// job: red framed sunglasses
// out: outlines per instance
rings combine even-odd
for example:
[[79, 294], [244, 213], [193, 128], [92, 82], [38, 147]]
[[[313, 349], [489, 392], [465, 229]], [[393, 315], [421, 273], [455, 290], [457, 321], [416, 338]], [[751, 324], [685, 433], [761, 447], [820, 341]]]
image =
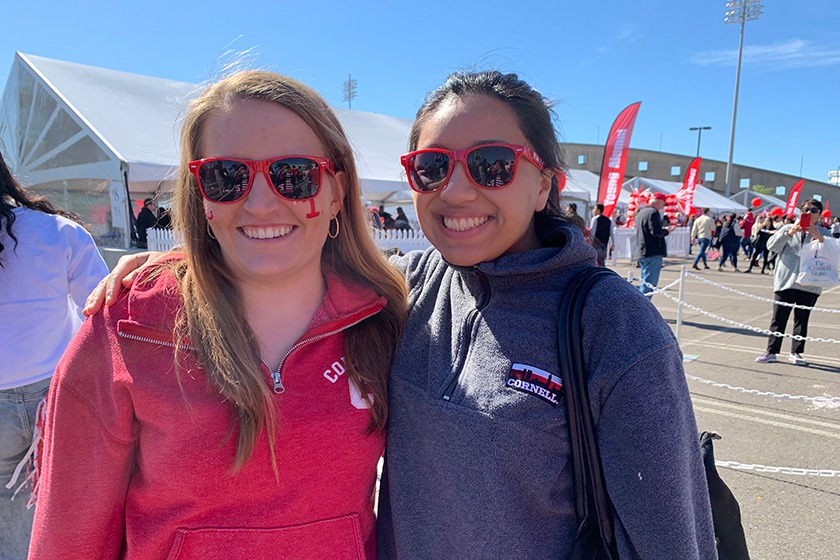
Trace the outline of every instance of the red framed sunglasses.
[[446, 186], [454, 170], [454, 163], [459, 161], [463, 164], [472, 183], [480, 188], [491, 189], [504, 188], [514, 181], [520, 158], [524, 157], [541, 171], [545, 168], [545, 164], [537, 153], [527, 146], [503, 144], [484, 144], [461, 150], [454, 151], [438, 148], [417, 150], [401, 156], [400, 161], [406, 172], [411, 189], [419, 193], [431, 193], [440, 190]]
[[335, 175], [334, 167], [330, 159], [314, 156], [290, 155], [260, 161], [232, 158], [206, 158], [188, 162], [189, 169], [196, 178], [200, 190], [205, 199], [211, 202], [223, 204], [236, 202], [247, 196], [251, 189], [256, 173], [263, 173], [277, 195], [285, 199], [296, 201], [306, 200], [317, 195], [320, 189], [323, 170]]

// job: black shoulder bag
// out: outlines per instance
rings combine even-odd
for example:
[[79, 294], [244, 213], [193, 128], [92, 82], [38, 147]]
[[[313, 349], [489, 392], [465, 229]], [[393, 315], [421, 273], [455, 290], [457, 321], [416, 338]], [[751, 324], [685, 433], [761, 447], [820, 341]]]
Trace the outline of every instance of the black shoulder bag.
[[608, 275], [616, 275], [610, 269], [598, 267], [585, 267], [573, 275], [566, 287], [561, 298], [559, 313], [558, 348], [560, 370], [564, 385], [575, 491], [575, 510], [578, 522], [577, 538], [569, 560], [613, 560], [618, 558], [614, 537], [612, 505], [606, 491], [589, 403], [582, 344], [581, 319], [586, 296], [596, 282]]
[[[607, 276], [618, 276], [607, 268], [585, 267], [572, 275], [561, 298], [559, 312], [558, 346], [560, 370], [564, 385], [575, 491], [575, 510], [578, 522], [576, 542], [568, 560], [614, 560], [618, 558], [614, 535], [612, 504], [606, 490], [589, 402], [587, 378], [583, 356], [581, 319], [586, 297], [596, 283]], [[719, 560], [750, 560], [737, 501], [716, 470], [711, 440], [720, 438], [712, 432], [703, 432], [700, 437], [718, 552]]]

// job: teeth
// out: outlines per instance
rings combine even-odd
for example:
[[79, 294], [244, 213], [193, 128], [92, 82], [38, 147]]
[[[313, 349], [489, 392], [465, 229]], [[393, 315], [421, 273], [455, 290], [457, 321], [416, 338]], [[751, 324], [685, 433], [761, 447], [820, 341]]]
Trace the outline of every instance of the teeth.
[[285, 236], [292, 231], [293, 227], [291, 226], [285, 226], [281, 227], [244, 227], [240, 229], [250, 238], [255, 239], [271, 239]]
[[472, 218], [456, 218], [444, 217], [443, 220], [444, 226], [448, 229], [456, 231], [465, 231], [479, 226], [488, 221], [489, 217], [483, 216], [484, 217]]

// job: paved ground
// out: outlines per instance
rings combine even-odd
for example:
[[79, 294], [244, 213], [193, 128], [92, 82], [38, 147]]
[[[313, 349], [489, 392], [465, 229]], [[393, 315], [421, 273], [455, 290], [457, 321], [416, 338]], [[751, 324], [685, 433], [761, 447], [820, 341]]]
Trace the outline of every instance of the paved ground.
[[[689, 379], [699, 429], [716, 431], [724, 438], [716, 442], [716, 459], [746, 464], [831, 470], [840, 475], [840, 404], [759, 396]], [[823, 477], [725, 469], [718, 469], [740, 503], [752, 559], [784, 560], [791, 559], [835, 560], [840, 558], [840, 476]], [[840, 343], [808, 342], [804, 356], [810, 363], [809, 367], [794, 366], [786, 361], [791, 340], [784, 340], [780, 363], [758, 364], [753, 359], [764, 351], [767, 336], [705, 316], [699, 312], [684, 310], [680, 336], [682, 349], [687, 358], [686, 375], [763, 392], [813, 397], [840, 397]], [[768, 329], [773, 304], [737, 295], [688, 276], [685, 287], [685, 301], [708, 312], [761, 329]], [[703, 278], [749, 294], [772, 299], [772, 275], [735, 273], [731, 268], [718, 272], [715, 266], [699, 273]], [[809, 336], [840, 341], [840, 313], [813, 312], [811, 317]], [[660, 288], [679, 278], [681, 265], [691, 271], [689, 259], [668, 258], [659, 283]], [[676, 331], [677, 304], [659, 294], [652, 301]], [[840, 310], [840, 286], [824, 291], [816, 306]], [[627, 278], [628, 271], [638, 276], [639, 270], [621, 261], [612, 268]], [[677, 286], [668, 291], [677, 295]]]

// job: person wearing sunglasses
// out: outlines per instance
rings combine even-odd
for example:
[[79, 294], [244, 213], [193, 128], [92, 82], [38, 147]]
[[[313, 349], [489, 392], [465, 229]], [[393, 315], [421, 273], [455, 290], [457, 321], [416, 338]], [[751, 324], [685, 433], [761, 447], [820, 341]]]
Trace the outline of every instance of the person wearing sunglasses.
[[[569, 276], [582, 267], [595, 267], [595, 254], [579, 228], [564, 220], [557, 179], [565, 167], [546, 100], [513, 73], [455, 73], [426, 99], [409, 134], [409, 152], [400, 158], [413, 193], [419, 224], [434, 248], [397, 259], [409, 280], [411, 313], [389, 377], [390, 414], [378, 520], [379, 559], [567, 558], [577, 533], [564, 396], [558, 381], [558, 303]], [[694, 418], [677, 342], [652, 304], [618, 275], [599, 284], [586, 301], [583, 329], [589, 390], [607, 486], [614, 509], [619, 558], [716, 558], [710, 508]], [[493, 175], [495, 161], [507, 172]], [[526, 374], [532, 383], [514, 382]]]
[[[569, 437], [562, 388], [558, 388], [557, 310], [565, 282], [577, 269], [595, 266], [595, 254], [580, 229], [564, 220], [557, 177], [565, 167], [547, 103], [539, 93], [515, 75], [492, 71], [454, 74], [426, 99], [409, 134], [409, 152], [401, 157], [422, 231], [435, 247], [394, 259], [408, 281], [410, 313], [390, 374], [386, 464], [380, 488], [378, 526], [380, 560], [446, 558], [566, 558], [576, 535]], [[598, 439], [614, 513], [620, 558], [713, 558], [715, 543], [695, 422], [676, 340], [654, 307], [627, 282], [617, 277], [602, 282], [588, 298], [583, 332], [592, 406], [598, 420]], [[125, 260], [90, 298], [89, 312], [112, 300], [126, 274], [149, 255]], [[516, 386], [508, 381], [527, 371], [545, 382]]]
[[300, 82], [272, 73], [248, 70], [218, 81], [190, 104], [181, 135], [181, 163], [174, 195], [174, 219], [183, 247], [143, 271], [132, 288], [107, 311], [89, 318], [59, 365], [47, 402], [47, 424], [30, 559], [303, 558], [375, 558], [373, 498], [377, 464], [384, 447], [387, 372], [406, 315], [404, 279], [389, 265], [368, 234], [351, 147], [335, 115], [320, 96]]
[[[795, 223], [783, 225], [768, 239], [766, 249], [776, 254], [774, 270], [774, 301], [802, 306], [793, 308], [788, 305], [774, 304], [770, 328], [772, 332], [784, 333], [792, 311], [793, 314], [793, 336], [807, 337], [810, 308], [815, 306], [822, 291], [820, 287], [799, 284], [797, 280], [800, 270], [800, 254], [803, 247], [814, 239], [823, 242], [829, 231], [819, 225], [819, 216], [823, 209], [822, 202], [813, 198], [808, 198], [801, 203], [799, 217]], [[754, 359], [760, 363], [771, 363], [777, 361], [777, 355], [781, 350], [783, 336], [769, 335], [765, 352]], [[792, 339], [788, 360], [795, 365], [807, 366], [808, 362], [802, 357], [805, 349], [805, 340]]]

